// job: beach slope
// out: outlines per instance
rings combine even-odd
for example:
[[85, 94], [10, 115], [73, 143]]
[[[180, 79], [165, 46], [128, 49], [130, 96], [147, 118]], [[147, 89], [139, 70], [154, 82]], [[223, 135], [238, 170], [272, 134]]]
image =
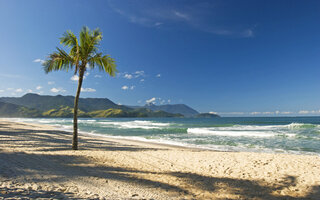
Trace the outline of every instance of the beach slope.
[[78, 151], [71, 151], [71, 133], [61, 131], [49, 126], [11, 122], [4, 120], [0, 120], [0, 197], [20, 198], [24, 197], [33, 198], [108, 199], [229, 199], [320, 199], [320, 156], [234, 152], [220, 152], [190, 148], [186, 148], [134, 141], [117, 139], [86, 135], [80, 135]]

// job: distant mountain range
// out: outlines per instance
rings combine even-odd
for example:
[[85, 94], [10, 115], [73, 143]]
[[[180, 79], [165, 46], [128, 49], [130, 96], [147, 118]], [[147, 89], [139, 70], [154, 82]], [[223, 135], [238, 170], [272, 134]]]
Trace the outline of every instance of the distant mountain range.
[[[199, 113], [195, 110], [184, 104], [166, 105], [160, 105], [148, 104], [144, 106], [128, 106], [118, 105], [106, 98], [79, 98], [79, 117], [156, 117], [200, 117]], [[73, 117], [73, 110], [74, 96], [65, 96], [59, 95], [55, 96], [43, 95], [29, 93], [21, 97], [0, 97], [0, 117]]]
[[[1, 97], [0, 100], [2, 102], [10, 103], [30, 108], [34, 108], [43, 111], [47, 111], [47, 110], [59, 108], [60, 106], [64, 106], [73, 107], [74, 103], [74, 98], [76, 97], [70, 96], [64, 96], [60, 95], [54, 96], [45, 95], [41, 95], [29, 93], [21, 97]], [[112, 108], [126, 110], [130, 110], [130, 108], [116, 104], [110, 100], [106, 98], [79, 98], [79, 109], [87, 112], [97, 110], [102, 110]]]
[[184, 104], [178, 104], [170, 105], [172, 104], [162, 105], [157, 105], [150, 103], [143, 106], [129, 106], [127, 107], [136, 108], [145, 108], [149, 109], [153, 111], [164, 111], [169, 113], [180, 114], [184, 115], [186, 117], [191, 117], [195, 116], [199, 114], [199, 112]]

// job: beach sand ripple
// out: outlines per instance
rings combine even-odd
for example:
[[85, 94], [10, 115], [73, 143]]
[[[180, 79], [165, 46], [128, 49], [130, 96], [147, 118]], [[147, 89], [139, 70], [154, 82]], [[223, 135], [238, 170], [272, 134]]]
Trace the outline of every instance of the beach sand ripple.
[[71, 151], [71, 133], [60, 131], [48, 126], [12, 122], [1, 120], [0, 125], [0, 198], [17, 199], [153, 199], [320, 199], [320, 157], [318, 156], [240, 152], [221, 152], [134, 141], [85, 135], [80, 135], [80, 151]]

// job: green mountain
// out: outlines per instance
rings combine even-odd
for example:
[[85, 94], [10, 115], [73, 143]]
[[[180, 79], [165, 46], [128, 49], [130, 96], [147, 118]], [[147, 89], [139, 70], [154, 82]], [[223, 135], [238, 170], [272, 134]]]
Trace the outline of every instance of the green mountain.
[[[79, 117], [96, 118], [119, 117], [185, 117], [183, 116], [192, 117], [210, 117], [212, 116], [202, 114], [198, 115], [199, 113], [195, 110], [184, 104], [166, 105], [159, 105], [149, 104], [142, 107], [136, 106], [126, 106], [118, 105], [106, 98], [79, 98]], [[73, 112], [74, 96], [68, 96], [56, 95], [58, 96], [41, 95], [29, 93], [21, 97], [0, 97], [0, 117], [49, 117], [47, 118], [55, 117], [66, 118], [73, 117]]]
[[41, 112], [35, 109], [32, 109], [10, 103], [0, 102], [0, 116], [3, 117], [42, 117]]
[[201, 113], [195, 116], [197, 118], [212, 118], [221, 117], [219, 115], [211, 113]]
[[126, 111], [119, 109], [114, 109], [102, 110], [94, 111], [87, 113], [90, 117], [97, 118], [108, 118], [127, 117], [137, 118], [142, 117], [183, 117], [183, 115], [179, 114], [175, 114], [169, 113], [162, 111], [150, 111], [152, 110], [141, 108], [143, 109], [137, 109], [130, 111]]
[[[0, 117], [28, 117], [32, 118], [36, 117], [57, 118], [73, 118], [73, 107], [58, 104], [70, 104], [69, 100], [73, 100], [73, 97], [69, 96], [64, 97], [60, 95], [54, 97], [51, 99], [49, 98], [53, 96], [43, 96], [31, 94], [27, 94], [20, 98], [0, 98], [10, 101], [18, 102], [18, 103], [34, 107], [38, 106], [43, 109], [28, 108], [28, 107], [0, 101]], [[162, 111], [153, 111], [149, 109], [143, 108], [134, 109], [123, 106], [119, 106], [107, 99], [82, 99], [82, 103], [83, 102], [87, 104], [96, 104], [94, 105], [87, 105], [86, 110], [103, 107], [108, 109], [95, 110], [87, 112], [87, 111], [81, 109], [82, 105], [78, 111], [78, 116], [84, 118], [102, 118], [135, 117], [184, 117], [180, 114], [174, 114]], [[44, 106], [45, 102], [51, 102], [55, 105], [48, 106]], [[109, 106], [114, 106], [117, 108], [108, 108], [107, 102]], [[42, 110], [46, 108], [44, 107], [51, 108], [47, 110]], [[42, 103], [41, 100], [45, 100]], [[38, 101], [33, 100], [37, 99]], [[57, 100], [56, 102], [53, 100]]]
[[[29, 93], [21, 97], [1, 97], [0, 100], [2, 102], [10, 103], [30, 108], [33, 108], [44, 112], [53, 109], [58, 109], [62, 106], [67, 106], [73, 108], [74, 102], [74, 96], [65, 96], [59, 95], [55, 96], [41, 95]], [[111, 108], [126, 110], [133, 110], [125, 106], [118, 105], [106, 98], [79, 98], [79, 109], [85, 112], [88, 112], [96, 110], [103, 110]]]
[[177, 104], [157, 105], [150, 103], [152, 104], [146, 104], [146, 105], [141, 107], [137, 106], [130, 106], [128, 107], [135, 108], [144, 108], [149, 109], [153, 111], [163, 111], [168, 113], [179, 114], [180, 114], [187, 117], [191, 117], [195, 116], [200, 113], [199, 112], [184, 104]]
[[[72, 108], [68, 106], [59, 106], [61, 107], [57, 109], [53, 109], [43, 112], [42, 115], [44, 117], [53, 118], [51, 117], [62, 118], [69, 118], [73, 117], [73, 108]], [[91, 117], [88, 114], [83, 111], [79, 109], [78, 112], [78, 117]]]

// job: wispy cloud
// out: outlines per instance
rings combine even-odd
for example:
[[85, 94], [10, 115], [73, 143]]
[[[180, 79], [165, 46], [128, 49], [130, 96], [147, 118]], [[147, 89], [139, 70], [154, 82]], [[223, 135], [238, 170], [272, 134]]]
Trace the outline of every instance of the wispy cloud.
[[318, 115], [320, 114], [320, 110], [302, 110], [294, 112], [295, 111], [281, 111], [278, 110], [274, 111], [267, 111], [261, 112], [257, 111], [251, 112], [216, 112], [221, 115], [227, 115], [225, 116], [231, 115], [248, 116], [287, 116], [304, 115]]
[[20, 93], [24, 91], [20, 88], [19, 88], [14, 91], [18, 93]]
[[54, 93], [59, 93], [59, 92], [63, 93], [67, 91], [66, 90], [62, 88], [52, 88], [50, 91]]
[[[182, 5], [174, 2], [168, 3], [164, 3], [160, 2], [148, 5], [141, 2], [136, 2], [129, 5], [118, 4], [118, 1], [109, 0], [109, 5], [112, 10], [132, 23], [134, 23], [142, 26], [159, 28], [164, 27], [173, 29], [179, 27], [177, 25], [181, 24], [187, 25], [191, 28], [197, 30], [223, 36], [246, 38], [254, 37], [254, 28], [252, 28], [254, 24], [249, 24], [245, 21], [242, 22], [240, 27], [238, 20], [233, 23], [230, 23], [230, 12], [221, 12], [219, 7], [216, 3], [210, 2], [205, 3], [200, 1], [187, 2]], [[223, 7], [223, 9], [229, 9], [229, 7]]]
[[42, 64], [46, 61], [39, 58], [34, 60], [33, 61], [33, 62]]
[[4, 92], [4, 90], [0, 90], [0, 93]]
[[161, 74], [157, 74], [156, 77], [159, 78], [161, 77]]
[[171, 100], [170, 99], [166, 100], [162, 98], [157, 97], [153, 97], [151, 98], [146, 100], [145, 102], [148, 104], [160, 104], [162, 105], [166, 103], [171, 103]]
[[81, 92], [96, 92], [96, 89], [90, 88], [81, 88]]
[[129, 79], [134, 79], [144, 77], [146, 76], [145, 71], [141, 70], [140, 71], [136, 71], [132, 73], [124, 72], [125, 73], [121, 73], [117, 74], [120, 76], [118, 77], [122, 77], [126, 79], [127, 79], [131, 80]]
[[93, 77], [98, 78], [102, 78], [102, 76], [100, 75], [96, 75]]
[[130, 74], [126, 74], [125, 73], [124, 78], [128, 79], [132, 79], [134, 77]]
[[129, 88], [129, 87], [125, 85], [120, 88], [123, 90], [128, 90]]
[[172, 11], [174, 15], [178, 17], [179, 18], [186, 20], [189, 20], [190, 19], [188, 15], [184, 13], [177, 11], [173, 10], [175, 11]]
[[52, 85], [56, 83], [53, 81], [48, 81], [48, 85]]
[[145, 101], [147, 102], [145, 103], [150, 104], [155, 104], [155, 103], [157, 99], [158, 98], [154, 97]]
[[134, 85], [130, 86], [125, 85], [120, 88], [123, 90], [132, 90], [136, 87]]
[[[78, 75], [74, 75], [69, 79], [76, 82], [79, 80], [79, 76]], [[86, 79], [87, 75], [85, 75], [84, 74], [83, 79]], [[88, 74], [89, 76], [89, 73]]]
[[74, 75], [69, 79], [73, 81], [78, 81], [79, 80], [79, 76], [78, 75]]
[[43, 88], [43, 87], [39, 85], [39, 86], [36, 87], [37, 90], [39, 90]]

